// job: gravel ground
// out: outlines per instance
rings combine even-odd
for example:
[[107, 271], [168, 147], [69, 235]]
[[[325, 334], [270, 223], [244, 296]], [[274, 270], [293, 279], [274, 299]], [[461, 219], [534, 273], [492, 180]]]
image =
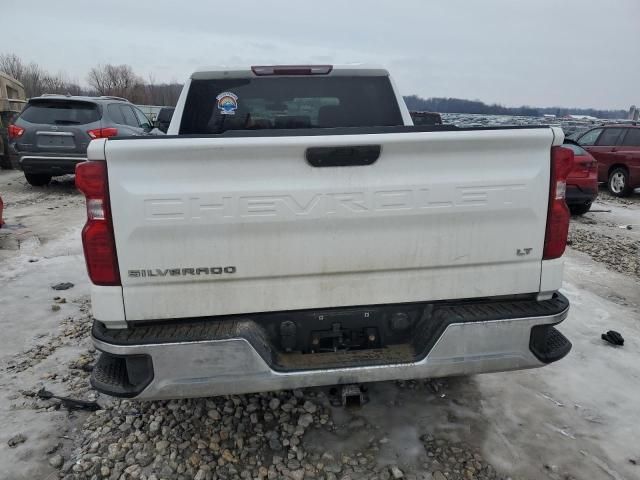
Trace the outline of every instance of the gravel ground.
[[[390, 440], [383, 433], [371, 434], [364, 450], [342, 455], [308, 450], [305, 444], [305, 434], [311, 430], [325, 430], [331, 433], [340, 428], [332, 420], [331, 410], [326, 393], [316, 390], [297, 390], [261, 394], [163, 402], [148, 402], [116, 401], [86, 419], [77, 447], [61, 469], [61, 478], [74, 479], [106, 478], [175, 479], [332, 479], [388, 479], [392, 478], [437, 479], [500, 479], [493, 468], [467, 446], [427, 436], [420, 437], [425, 449], [421, 457], [421, 466], [410, 468], [395, 464], [385, 464], [376, 460], [380, 447]], [[52, 461], [59, 466], [62, 458], [55, 456]], [[365, 422], [360, 421], [355, 428], [366, 428]]]
[[631, 207], [640, 207], [640, 193], [638, 190], [633, 194], [631, 196], [622, 198], [611, 195], [605, 187], [601, 187], [599, 191], [597, 201], [602, 203], [609, 204], [614, 204]]
[[586, 253], [594, 260], [605, 264], [609, 268], [615, 271], [640, 277], [640, 240], [633, 240], [621, 235], [615, 235], [615, 231], [612, 228], [613, 234], [604, 234], [584, 227], [584, 223], [574, 223], [571, 227], [570, 231], [569, 244], [573, 249]]
[[640, 278], [640, 194], [625, 198], [619, 198], [612, 196], [605, 190], [601, 190], [597, 201], [592, 208], [593, 212], [590, 212], [583, 216], [573, 217], [570, 228], [569, 244], [571, 248], [587, 254], [594, 260], [604, 264], [609, 268], [615, 271]]

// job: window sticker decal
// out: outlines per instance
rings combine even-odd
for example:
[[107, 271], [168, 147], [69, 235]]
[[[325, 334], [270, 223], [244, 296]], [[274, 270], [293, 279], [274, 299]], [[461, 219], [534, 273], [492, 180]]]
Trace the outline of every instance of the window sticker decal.
[[221, 114], [226, 115], [234, 115], [238, 107], [238, 96], [231, 92], [222, 92], [216, 97], [218, 109], [219, 109]]

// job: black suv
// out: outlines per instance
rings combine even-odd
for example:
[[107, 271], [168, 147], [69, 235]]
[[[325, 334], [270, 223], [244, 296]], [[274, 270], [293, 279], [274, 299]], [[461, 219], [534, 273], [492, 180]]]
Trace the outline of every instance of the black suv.
[[164, 107], [160, 109], [156, 119], [156, 123], [157, 127], [161, 132], [166, 133], [170, 125], [175, 108], [173, 107]]
[[48, 184], [53, 176], [69, 174], [74, 174], [76, 164], [86, 159], [87, 146], [92, 139], [120, 136], [150, 135], [153, 127], [148, 118], [137, 108], [125, 99], [117, 97], [94, 97], [51, 95], [45, 95], [30, 99], [24, 109], [9, 130], [10, 145], [18, 157], [18, 165], [24, 172], [26, 179], [31, 185], [40, 186]]

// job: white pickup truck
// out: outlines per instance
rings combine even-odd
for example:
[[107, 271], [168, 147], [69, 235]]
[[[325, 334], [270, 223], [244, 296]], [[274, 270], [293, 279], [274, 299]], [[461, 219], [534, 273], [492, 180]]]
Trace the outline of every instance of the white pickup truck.
[[264, 66], [241, 69], [198, 69], [185, 84], [166, 137], [114, 138], [91, 141], [87, 161], [76, 168], [76, 185], [86, 195], [88, 219], [82, 235], [89, 276], [92, 282], [93, 340], [101, 355], [92, 373], [93, 387], [109, 395], [153, 399], [233, 394], [302, 387], [470, 374], [537, 367], [561, 359], [572, 345], [554, 326], [567, 317], [569, 303], [560, 293], [569, 214], [564, 198], [565, 181], [573, 161], [572, 151], [562, 148], [563, 132], [553, 127], [458, 128], [445, 125], [415, 127], [386, 69], [353, 66]]

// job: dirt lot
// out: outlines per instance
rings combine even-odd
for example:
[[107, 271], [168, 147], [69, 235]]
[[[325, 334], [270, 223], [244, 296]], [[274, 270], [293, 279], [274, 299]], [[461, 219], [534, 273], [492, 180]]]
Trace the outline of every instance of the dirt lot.
[[[27, 186], [18, 172], [0, 171], [0, 193], [5, 200], [7, 228], [0, 230], [0, 434], [0, 479], [62, 478], [219, 479], [245, 478], [406, 479], [640, 479], [639, 407], [640, 389], [640, 288], [639, 273], [640, 194], [625, 202], [603, 195], [591, 213], [573, 222], [571, 233], [572, 249], [567, 253], [564, 291], [573, 304], [570, 316], [560, 327], [575, 345], [569, 357], [544, 369], [437, 380], [370, 384], [369, 403], [358, 409], [333, 408], [324, 389], [179, 401], [144, 403], [114, 400], [97, 394], [88, 386], [88, 374], [96, 355], [89, 342], [90, 308], [79, 234], [84, 218], [84, 204], [69, 178], [43, 190]], [[69, 412], [56, 401], [40, 399], [34, 394], [43, 387], [56, 394], [98, 401], [101, 410]], [[623, 348], [613, 347], [601, 341], [600, 334], [610, 328], [621, 332], [627, 341]], [[50, 287], [64, 281], [75, 286], [58, 292]]]

